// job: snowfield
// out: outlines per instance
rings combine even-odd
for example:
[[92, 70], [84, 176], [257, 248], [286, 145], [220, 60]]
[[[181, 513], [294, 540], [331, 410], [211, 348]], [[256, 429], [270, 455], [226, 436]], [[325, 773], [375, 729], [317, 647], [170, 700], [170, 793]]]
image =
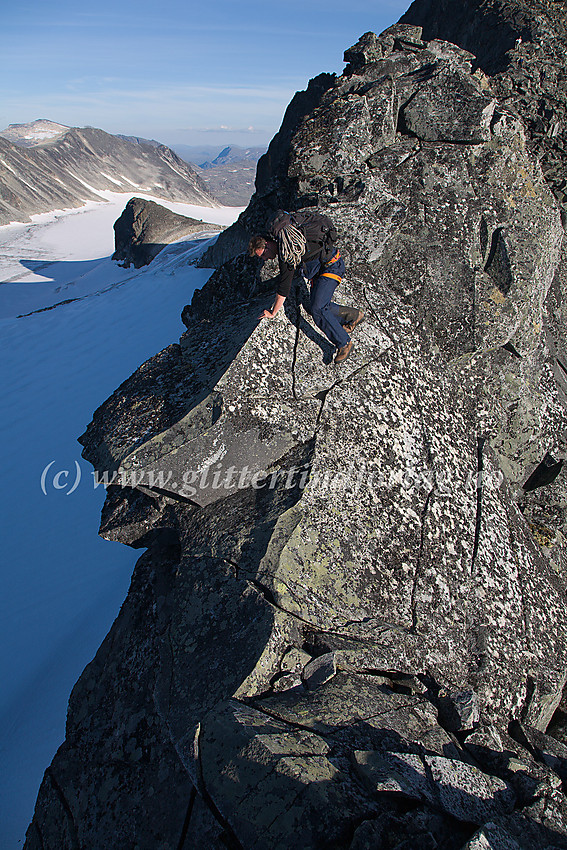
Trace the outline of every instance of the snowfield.
[[[96, 190], [108, 203], [88, 202], [81, 208], [32, 216], [32, 225], [16, 223], [0, 227], [0, 319], [17, 316], [67, 300], [81, 297], [124, 282], [145, 273], [144, 270], [124, 270], [110, 260], [114, 247], [113, 225], [126, 205], [129, 196], [122, 193]], [[210, 208], [165, 201], [137, 191], [136, 197], [149, 198], [178, 213], [209, 223], [226, 225], [231, 223], [242, 210], [232, 207]], [[214, 233], [204, 223], [203, 237]]]
[[[123, 270], [110, 257], [114, 249], [113, 225], [130, 196], [106, 191], [106, 202], [91, 202], [79, 210], [59, 211], [34, 217], [31, 223], [0, 226], [0, 330], [3, 340], [0, 379], [3, 392], [0, 440], [2, 483], [2, 518], [4, 534], [0, 607], [0, 814], [0, 846], [9, 850], [22, 846], [42, 775], [64, 737], [66, 707], [71, 688], [108, 631], [127, 592], [133, 565], [141, 553], [101, 539], [96, 535], [105, 491], [95, 485], [91, 466], [82, 459], [77, 437], [83, 433], [95, 410], [142, 362], [176, 340], [184, 330], [179, 314], [196, 289], [204, 284], [212, 271], [189, 265], [211, 241], [207, 238], [179, 241], [164, 249], [148, 268]], [[206, 221], [229, 225], [242, 210], [235, 208], [204, 208], [153, 199], [170, 209]]]

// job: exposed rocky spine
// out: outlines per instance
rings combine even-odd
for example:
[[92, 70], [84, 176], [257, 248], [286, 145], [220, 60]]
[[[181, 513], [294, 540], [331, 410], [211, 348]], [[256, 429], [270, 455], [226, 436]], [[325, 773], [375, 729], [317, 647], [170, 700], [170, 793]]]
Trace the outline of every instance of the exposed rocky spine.
[[275, 322], [257, 322], [275, 270], [242, 256], [222, 265], [183, 313], [188, 330], [179, 341], [147, 362], [100, 407], [81, 441], [93, 466], [111, 477], [100, 534], [148, 550], [137, 563], [129, 595], [106, 641], [77, 684], [70, 700], [66, 741], [45, 774], [26, 848], [136, 846], [140, 848], [336, 848], [567, 848], [567, 809], [562, 787], [567, 771], [562, 695], [567, 671], [565, 485], [561, 469], [542, 473], [565, 456], [564, 328], [561, 323], [567, 291], [559, 207], [527, 145], [521, 120], [501, 103], [471, 54], [442, 40], [422, 41], [420, 27], [405, 25], [362, 37], [346, 54], [347, 70], [337, 79], [326, 77], [296, 102], [258, 170], [256, 196], [218, 252], [229, 251], [276, 206], [318, 205], [329, 213], [339, 228], [348, 271], [339, 298], [363, 306], [367, 318], [355, 333], [355, 351], [344, 365], [333, 366], [331, 347], [309, 319], [307, 290], [300, 283]]
[[139, 198], [130, 198], [123, 212], [114, 224], [115, 240], [115, 250], [112, 259], [122, 261], [124, 266], [129, 267], [132, 263], [137, 269], [150, 263], [163, 247], [186, 236], [209, 233], [221, 229], [219, 225], [215, 225], [175, 213], [152, 201]]

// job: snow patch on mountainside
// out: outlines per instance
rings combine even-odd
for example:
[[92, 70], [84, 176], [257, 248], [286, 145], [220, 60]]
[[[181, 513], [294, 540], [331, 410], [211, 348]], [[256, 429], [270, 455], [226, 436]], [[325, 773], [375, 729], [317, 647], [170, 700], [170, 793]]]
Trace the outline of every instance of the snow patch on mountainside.
[[12, 142], [22, 146], [29, 147], [49, 141], [62, 135], [70, 129], [70, 126], [63, 125], [44, 119], [39, 119], [32, 122], [21, 124], [11, 124], [5, 129], [0, 131], [0, 135]]
[[[49, 307], [64, 301], [83, 297], [128, 281], [140, 274], [140, 270], [124, 269], [110, 259], [114, 249], [113, 225], [126, 205], [128, 196], [100, 189], [98, 193], [105, 202], [88, 201], [84, 207], [70, 211], [56, 211], [32, 216], [33, 226], [19, 223], [0, 227], [0, 319], [13, 317]], [[239, 208], [225, 207], [211, 208], [159, 200], [160, 204], [177, 213], [214, 224], [230, 224], [240, 212]], [[177, 256], [177, 261], [182, 262], [183, 249], [170, 247], [166, 257]], [[200, 239], [213, 236], [205, 224]], [[189, 251], [195, 251], [195, 239], [186, 244]], [[137, 193], [139, 197], [158, 200], [149, 194]], [[159, 266], [168, 262], [164, 254]]]

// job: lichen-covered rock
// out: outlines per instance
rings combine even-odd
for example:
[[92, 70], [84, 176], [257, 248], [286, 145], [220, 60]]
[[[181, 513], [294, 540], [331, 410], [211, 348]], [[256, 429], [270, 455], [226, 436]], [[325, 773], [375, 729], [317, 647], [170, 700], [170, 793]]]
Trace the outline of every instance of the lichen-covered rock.
[[440, 3], [429, 0], [415, 0], [401, 19], [405, 25], [420, 28], [426, 40], [442, 38], [460, 45], [475, 56], [475, 64], [491, 75], [491, 85], [500, 102], [518, 113], [526, 124], [530, 147], [541, 164], [545, 176], [565, 214], [567, 210], [567, 183], [565, 177], [565, 157], [567, 149], [567, 91], [565, 85], [565, 55], [567, 48], [567, 29], [564, 3], [541, 0], [466, 0], [444, 0]]
[[433, 83], [417, 91], [414, 96], [401, 111], [401, 117], [408, 131], [423, 141], [439, 141], [460, 143], [480, 143], [488, 141], [491, 135], [490, 125], [496, 104], [494, 97], [488, 96], [483, 92], [477, 81], [456, 70], [448, 69], [435, 76]]
[[[49, 768], [66, 802], [66, 818], [48, 818], [50, 787], [43, 788], [27, 844], [59, 848], [71, 847], [70, 822], [90, 846], [111, 846], [109, 817], [87, 816], [74, 795], [89, 795], [109, 769], [105, 749], [114, 729], [130, 728], [131, 700], [119, 695], [118, 671], [163, 737], [170, 779], [183, 774], [190, 788], [182, 833], [163, 847], [205, 846], [334, 848], [462, 847], [502, 839], [524, 846], [567, 846], [566, 806], [556, 779], [560, 756], [535, 737], [546, 730], [562, 697], [567, 671], [565, 500], [562, 466], [567, 430], [565, 379], [558, 378], [567, 344], [564, 323], [567, 284], [561, 267], [563, 232], [557, 205], [526, 145], [523, 124], [499, 100], [488, 78], [474, 71], [474, 56], [443, 40], [424, 41], [419, 27], [397, 26], [378, 37], [369, 32], [345, 55], [349, 64], [342, 77], [320, 77], [294, 102], [259, 169], [255, 196], [237, 224], [220, 237], [214, 252], [227, 260], [277, 207], [320, 206], [336, 221], [348, 270], [336, 299], [364, 310], [349, 360], [335, 365], [333, 348], [310, 319], [308, 290], [301, 278], [274, 321], [257, 318], [273, 297], [273, 267], [239, 256], [219, 268], [182, 314], [188, 333], [137, 371], [97, 412], [82, 441], [98, 476], [114, 475], [101, 525], [104, 536], [152, 548], [142, 560], [104, 656], [95, 659], [74, 690], [66, 745]], [[108, 806], [125, 836], [140, 797], [127, 781], [109, 791]], [[147, 752], [137, 731], [128, 747], [152, 778], [159, 747]], [[532, 474], [548, 456], [558, 465], [552, 479]], [[533, 532], [541, 518], [554, 527], [552, 545]], [[130, 837], [140, 848], [153, 846], [138, 825]], [[98, 700], [105, 708], [104, 721], [97, 723]]]

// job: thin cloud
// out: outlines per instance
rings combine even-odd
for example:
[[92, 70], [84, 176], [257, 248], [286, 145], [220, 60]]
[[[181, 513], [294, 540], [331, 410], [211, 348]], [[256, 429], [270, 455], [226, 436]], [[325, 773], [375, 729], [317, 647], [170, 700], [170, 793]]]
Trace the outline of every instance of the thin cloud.
[[255, 135], [267, 133], [267, 128], [253, 127], [254, 126], [243, 127], [224, 125], [219, 125], [217, 126], [192, 126], [181, 128], [176, 128], [173, 132], [184, 133], [194, 132], [205, 133], [255, 134]]

